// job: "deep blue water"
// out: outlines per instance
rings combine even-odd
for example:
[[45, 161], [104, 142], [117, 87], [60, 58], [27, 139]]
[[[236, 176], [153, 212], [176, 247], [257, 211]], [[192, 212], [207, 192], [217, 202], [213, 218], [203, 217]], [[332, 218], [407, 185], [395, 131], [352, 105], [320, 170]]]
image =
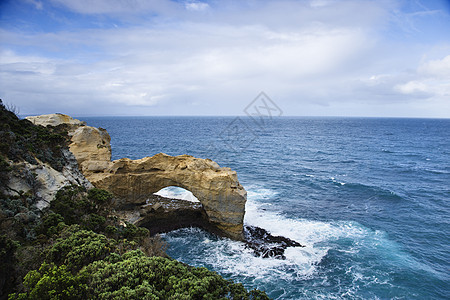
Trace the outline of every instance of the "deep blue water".
[[168, 253], [174, 258], [192, 265], [208, 267], [224, 276], [244, 283], [245, 287], [264, 289], [271, 297], [279, 299], [325, 298], [396, 299], [448, 299], [450, 292], [450, 240], [449, 236], [450, 196], [450, 119], [298, 118], [285, 117], [269, 120], [259, 127], [251, 118], [211, 117], [104, 117], [100, 118], [81, 118], [93, 126], [106, 128], [112, 137], [113, 160], [124, 157], [135, 159], [163, 152], [172, 155], [189, 154], [197, 157], [210, 158], [237, 171], [239, 179], [248, 192], [245, 223], [262, 227], [277, 235], [284, 235], [304, 244], [306, 248], [288, 248], [285, 260], [255, 258], [241, 243], [215, 237], [198, 229], [183, 229], [163, 235], [170, 245]]

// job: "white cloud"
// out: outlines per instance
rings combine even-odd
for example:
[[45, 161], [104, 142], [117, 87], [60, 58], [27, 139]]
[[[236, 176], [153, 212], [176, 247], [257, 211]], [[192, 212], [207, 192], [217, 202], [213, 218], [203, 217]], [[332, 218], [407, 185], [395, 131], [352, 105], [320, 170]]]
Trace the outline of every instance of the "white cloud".
[[429, 91], [429, 86], [423, 82], [414, 80], [415, 81], [410, 81], [406, 83], [396, 85], [395, 88], [399, 91], [404, 94], [417, 95], [425, 95], [430, 96], [426, 93], [428, 89]]
[[209, 4], [200, 2], [186, 2], [185, 5], [186, 9], [192, 11], [204, 11], [208, 9], [210, 7]]
[[434, 77], [450, 79], [450, 55], [447, 56], [440, 60], [432, 60], [422, 64], [419, 68], [418, 71], [421, 75], [422, 74]]
[[[395, 88], [401, 92], [401, 93], [417, 97], [436, 98], [442, 98], [449, 99], [450, 95], [450, 54], [442, 59], [426, 61], [420, 65], [414, 75], [414, 79], [404, 83], [396, 85]], [[450, 102], [450, 100], [446, 101]]]

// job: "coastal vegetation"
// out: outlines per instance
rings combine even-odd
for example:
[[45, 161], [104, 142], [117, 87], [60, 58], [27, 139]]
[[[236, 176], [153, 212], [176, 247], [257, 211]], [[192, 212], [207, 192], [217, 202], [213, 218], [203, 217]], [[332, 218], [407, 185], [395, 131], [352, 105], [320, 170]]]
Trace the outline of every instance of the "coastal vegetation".
[[[193, 267], [172, 259], [165, 252], [167, 245], [159, 236], [150, 236], [148, 229], [124, 222], [115, 215], [111, 205], [116, 199], [108, 191], [76, 185], [66, 186], [59, 190], [46, 208], [41, 210], [36, 206], [39, 196], [32, 189], [28, 191], [17, 190], [9, 186], [9, 181], [16, 164], [25, 161], [32, 165], [38, 162], [46, 163], [59, 172], [68, 163], [63, 151], [67, 149], [68, 138], [63, 127], [41, 127], [20, 119], [0, 102], [0, 299], [269, 299], [264, 292], [257, 290], [247, 291], [242, 284], [225, 279], [216, 273], [204, 268]], [[33, 186], [36, 175], [31, 169], [22, 177]]]

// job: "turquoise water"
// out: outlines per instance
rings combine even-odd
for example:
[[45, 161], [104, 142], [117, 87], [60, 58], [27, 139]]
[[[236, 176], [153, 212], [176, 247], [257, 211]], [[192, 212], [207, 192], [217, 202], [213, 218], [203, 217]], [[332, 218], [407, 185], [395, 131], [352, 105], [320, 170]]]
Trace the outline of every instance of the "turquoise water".
[[174, 258], [192, 265], [208, 267], [224, 276], [244, 283], [245, 287], [263, 289], [274, 299], [388, 299], [446, 299], [450, 293], [450, 242], [449, 238], [450, 194], [450, 120], [434, 119], [319, 118], [292, 118], [286, 117], [270, 120], [259, 126], [249, 118], [211, 117], [107, 117], [103, 118], [83, 118], [89, 125], [106, 128], [112, 137], [113, 159], [128, 157], [134, 159], [162, 152], [172, 155], [187, 154], [214, 160], [237, 171], [239, 179], [248, 192], [245, 223], [265, 228], [275, 235], [284, 235], [307, 246], [303, 248], [287, 248], [286, 260], [256, 258], [241, 243], [217, 237], [196, 228], [183, 229], [163, 235], [170, 245], [168, 252]]

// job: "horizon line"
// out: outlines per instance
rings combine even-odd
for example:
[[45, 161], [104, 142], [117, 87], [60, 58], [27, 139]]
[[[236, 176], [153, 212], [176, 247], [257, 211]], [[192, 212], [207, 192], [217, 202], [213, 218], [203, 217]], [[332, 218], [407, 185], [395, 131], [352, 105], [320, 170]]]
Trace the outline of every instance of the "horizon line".
[[[160, 117], [163, 118], [174, 117], [181, 118], [185, 117], [187, 118], [191, 117], [206, 118], [210, 117], [217, 118], [223, 117], [228, 118], [235, 118], [240, 117], [247, 118], [251, 118], [251, 116], [245, 115], [75, 115], [77, 114], [71, 115], [65, 113], [56, 113], [50, 113], [53, 114], [63, 114], [71, 116], [73, 118], [105, 118], [109, 117], [128, 118], [126, 117], [135, 118], [140, 118], [138, 117], [146, 118], [146, 117], [150, 118], [154, 117], [156, 118]], [[280, 116], [270, 116], [275, 119], [280, 118], [357, 118], [380, 119], [439, 119], [446, 120], [450, 119], [450, 117], [434, 117], [412, 116], [350, 116], [328, 115], [322, 115], [324, 116], [316, 115], [284, 115]], [[18, 113], [19, 118], [24, 118], [30, 116], [34, 116], [45, 115], [47, 114], [24, 114]], [[270, 117], [268, 116], [262, 116], [265, 117]]]

